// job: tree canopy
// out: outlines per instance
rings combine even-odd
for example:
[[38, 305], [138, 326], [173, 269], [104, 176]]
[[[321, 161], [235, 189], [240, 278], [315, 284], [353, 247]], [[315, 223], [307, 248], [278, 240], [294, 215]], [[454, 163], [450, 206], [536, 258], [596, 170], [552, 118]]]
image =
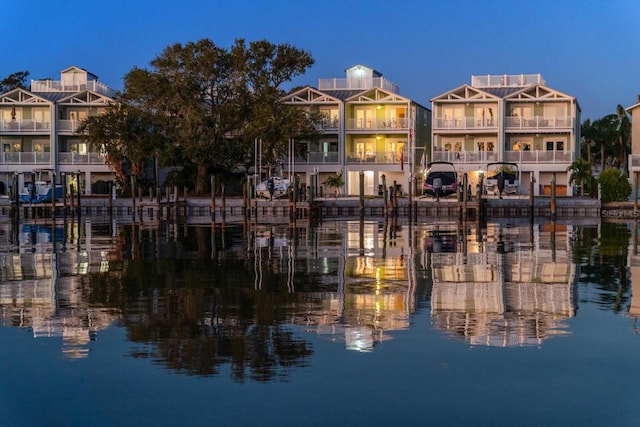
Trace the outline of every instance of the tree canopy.
[[[195, 42], [168, 46], [150, 62], [150, 69], [134, 68], [124, 76], [124, 90], [116, 102], [128, 107], [111, 106], [111, 114], [130, 114], [134, 108], [162, 129], [153, 133], [153, 137], [135, 137], [125, 132], [120, 135], [123, 139], [118, 144], [106, 143], [105, 134], [94, 127], [101, 123], [106, 126], [105, 122], [94, 119], [94, 126], [83, 127], [93, 142], [102, 144], [108, 152], [115, 149], [114, 158], [134, 151], [122, 150], [123, 146], [150, 140], [162, 146], [146, 152], [155, 154], [160, 149], [165, 153], [164, 158], [179, 159], [185, 173], [196, 171], [195, 192], [203, 195], [207, 190], [209, 174], [232, 170], [238, 164], [247, 163], [247, 158], [253, 155], [254, 138], [262, 138], [264, 164], [276, 161], [286, 153], [289, 138], [313, 138], [318, 136], [315, 125], [318, 118], [299, 109], [292, 108], [281, 103], [284, 92], [282, 84], [303, 73], [314, 63], [309, 53], [287, 44], [277, 45], [264, 40], [248, 43], [240, 39], [229, 49], [216, 46], [209, 38]], [[141, 132], [149, 132], [145, 126], [136, 129]], [[170, 147], [171, 155], [165, 155]]]
[[26, 80], [29, 75], [29, 71], [19, 71], [11, 74], [0, 81], [0, 94], [17, 88], [26, 88]]

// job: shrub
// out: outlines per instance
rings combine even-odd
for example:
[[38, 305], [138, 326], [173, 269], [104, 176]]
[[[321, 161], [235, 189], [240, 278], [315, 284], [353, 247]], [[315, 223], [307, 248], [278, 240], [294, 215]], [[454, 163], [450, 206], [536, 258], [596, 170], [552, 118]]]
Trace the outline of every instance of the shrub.
[[598, 178], [598, 182], [601, 187], [601, 199], [603, 203], [618, 201], [627, 201], [632, 192], [632, 189], [628, 179], [622, 171], [616, 168], [611, 168], [603, 171]]

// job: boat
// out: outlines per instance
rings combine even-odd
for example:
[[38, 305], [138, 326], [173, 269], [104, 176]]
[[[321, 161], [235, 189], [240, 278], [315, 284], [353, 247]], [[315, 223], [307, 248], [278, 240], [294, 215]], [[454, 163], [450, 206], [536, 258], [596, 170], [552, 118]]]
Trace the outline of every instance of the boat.
[[423, 186], [423, 192], [435, 197], [444, 197], [456, 193], [457, 189], [457, 173], [454, 164], [450, 162], [441, 161], [437, 161], [428, 164], [427, 170], [425, 172], [425, 180]]
[[484, 185], [485, 193], [502, 196], [503, 194], [508, 195], [517, 194], [519, 191], [519, 169], [517, 163], [503, 162], [495, 162], [487, 164], [487, 177]]
[[21, 189], [19, 194], [20, 200], [24, 203], [34, 204], [52, 202], [55, 193], [55, 199], [61, 199], [63, 196], [63, 186], [60, 184], [56, 184], [54, 188], [50, 182], [44, 181], [36, 181], [34, 182], [28, 183]]
[[267, 199], [278, 198], [282, 197], [287, 195], [290, 185], [290, 180], [277, 176], [273, 176], [266, 179], [256, 186], [256, 195]]

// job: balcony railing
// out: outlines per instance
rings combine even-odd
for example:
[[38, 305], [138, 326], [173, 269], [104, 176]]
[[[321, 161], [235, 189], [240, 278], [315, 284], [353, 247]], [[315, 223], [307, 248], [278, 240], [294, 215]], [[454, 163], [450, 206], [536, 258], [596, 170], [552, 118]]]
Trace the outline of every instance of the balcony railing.
[[339, 164], [339, 152], [309, 152], [307, 158], [305, 159], [296, 158], [296, 163], [301, 162], [301, 163], [318, 164]]
[[70, 132], [75, 132], [80, 124], [82, 122], [79, 120], [59, 120], [58, 123], [58, 129], [59, 131]]
[[530, 118], [525, 118], [514, 116], [509, 116], [505, 118], [505, 130], [527, 130], [564, 129], [571, 128], [572, 124], [572, 120], [570, 117], [558, 118], [546, 118], [541, 116], [537, 116]]
[[476, 88], [497, 87], [514, 87], [527, 86], [537, 84], [545, 85], [546, 83], [540, 74], [526, 74], [508, 75], [494, 75], [472, 76], [471, 81], [471, 85]]
[[399, 87], [394, 83], [382, 77], [372, 77], [368, 78], [342, 78], [320, 79], [318, 81], [318, 90], [361, 90], [375, 88], [379, 88], [394, 93], [399, 94]]
[[2, 152], [0, 155], [0, 164], [23, 165], [49, 165], [51, 162], [51, 152]]
[[106, 159], [104, 155], [98, 152], [89, 152], [85, 154], [81, 154], [73, 152], [60, 152], [58, 155], [59, 164], [72, 165], [101, 165], [106, 163]]
[[44, 80], [31, 80], [31, 92], [79, 92], [87, 90], [90, 90], [109, 97], [114, 97], [117, 92], [103, 83], [93, 80], [89, 80], [83, 83], [75, 84], [65, 84], [61, 81], [51, 80], [48, 79]]
[[444, 161], [452, 163], [486, 163], [498, 161], [498, 156], [496, 152], [492, 151], [447, 151], [433, 151], [433, 161]]
[[449, 129], [454, 130], [463, 130], [486, 129], [497, 129], [497, 120], [490, 118], [463, 117], [458, 119], [451, 119], [435, 118], [433, 125], [435, 130], [445, 130]]
[[347, 155], [347, 163], [351, 164], [358, 163], [390, 164], [401, 165], [408, 164], [409, 160], [406, 153], [400, 154], [396, 152], [374, 152], [370, 153], [348, 152]]
[[[572, 154], [564, 151], [505, 151], [503, 161], [517, 163], [572, 163]], [[433, 151], [433, 161], [445, 161], [453, 163], [487, 163], [500, 161], [497, 152], [489, 151]]]
[[336, 118], [332, 119], [328, 118], [324, 118], [319, 125], [318, 124], [317, 130], [322, 131], [333, 131], [333, 130], [337, 131], [340, 127], [340, 120]]
[[388, 131], [407, 131], [409, 128], [409, 123], [407, 119], [349, 119], [347, 122], [347, 130], [365, 130]]
[[19, 120], [0, 120], [0, 132], [32, 133], [35, 132], [49, 131], [51, 128], [50, 122], [39, 121], [31, 119], [23, 119]]
[[519, 163], [564, 163], [571, 164], [573, 156], [572, 153], [564, 151], [505, 151], [505, 161]]

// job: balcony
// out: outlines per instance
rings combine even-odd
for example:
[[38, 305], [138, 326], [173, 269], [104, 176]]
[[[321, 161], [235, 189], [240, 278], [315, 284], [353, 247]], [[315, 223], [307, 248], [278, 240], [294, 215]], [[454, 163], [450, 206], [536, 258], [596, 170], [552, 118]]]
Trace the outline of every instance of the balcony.
[[47, 79], [45, 80], [31, 80], [31, 92], [37, 93], [40, 92], [80, 92], [88, 90], [110, 97], [114, 97], [117, 92], [104, 84], [94, 80], [89, 80], [85, 82], [77, 84], [65, 84], [61, 81]]
[[409, 131], [409, 123], [408, 119], [347, 119], [347, 130], [376, 131]]
[[508, 75], [494, 75], [472, 76], [471, 81], [471, 86], [478, 88], [503, 87], [522, 87], [536, 84], [545, 85], [546, 83], [540, 74], [526, 74]]
[[464, 118], [452, 119], [435, 118], [433, 125], [434, 130], [497, 130], [497, 120], [491, 118], [462, 117]]
[[63, 165], [101, 165], [106, 164], [106, 158], [102, 153], [98, 152], [88, 152], [84, 154], [80, 154], [75, 152], [60, 152], [58, 155], [58, 160], [59, 164]]
[[339, 164], [339, 152], [308, 152], [306, 157], [301, 157], [297, 156], [295, 159], [295, 165], [312, 164]]
[[326, 131], [324, 132], [338, 131], [340, 127], [340, 120], [336, 118], [333, 119], [329, 118], [323, 118], [321, 122], [317, 127], [318, 132], [319, 131]]
[[433, 154], [433, 161], [443, 161], [458, 164], [479, 163], [483, 164], [498, 161], [498, 156], [496, 152], [492, 151], [434, 151]]
[[20, 120], [0, 120], [0, 132], [13, 133], [30, 133], [49, 132], [51, 128], [51, 122], [40, 121], [32, 119], [22, 119]]
[[76, 120], [59, 120], [58, 123], [58, 129], [60, 132], [64, 132], [75, 133], [81, 122], [82, 121]]
[[[516, 163], [541, 164], [563, 163], [570, 164], [572, 161], [572, 154], [564, 151], [505, 151], [503, 161]], [[458, 164], [481, 163], [479, 164], [501, 161], [498, 157], [498, 153], [491, 151], [439, 151], [433, 150], [433, 161], [445, 161]]]
[[561, 151], [506, 151], [504, 161], [518, 163], [562, 163], [571, 164], [573, 160], [573, 156], [571, 152]]
[[378, 88], [394, 93], [399, 94], [399, 87], [394, 83], [382, 77], [373, 77], [369, 78], [351, 78], [353, 79], [343, 78], [319, 79], [318, 82], [318, 90], [363, 90], [367, 89]]
[[399, 154], [396, 152], [377, 152], [365, 153], [347, 152], [347, 164], [360, 164], [364, 163], [371, 164], [397, 165], [401, 167], [405, 164], [409, 164], [407, 153]]
[[547, 118], [540, 116], [535, 116], [531, 118], [525, 118], [514, 116], [509, 116], [505, 118], [505, 130], [508, 131], [535, 130], [540, 130], [571, 129], [572, 125], [572, 121], [571, 117], [557, 118]]
[[51, 165], [51, 152], [2, 152], [0, 155], [0, 164], [9, 165]]

